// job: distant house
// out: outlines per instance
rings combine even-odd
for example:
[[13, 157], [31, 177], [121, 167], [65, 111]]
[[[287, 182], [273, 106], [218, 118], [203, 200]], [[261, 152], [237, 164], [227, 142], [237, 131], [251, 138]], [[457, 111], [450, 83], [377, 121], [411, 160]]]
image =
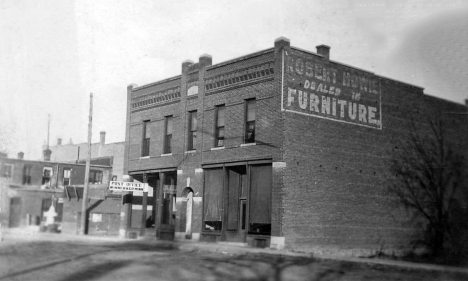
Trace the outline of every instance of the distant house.
[[[63, 163], [47, 161], [36, 161], [23, 159], [24, 154], [20, 152], [17, 158], [0, 158], [0, 203], [1, 208], [0, 213], [0, 223], [5, 227], [21, 227], [33, 225], [40, 225], [44, 218], [44, 212], [48, 210], [52, 204], [59, 215], [54, 220], [61, 226], [62, 220], [64, 202], [70, 201], [74, 198], [79, 199], [83, 189], [85, 174], [85, 164], [77, 163]], [[103, 199], [112, 176], [112, 167], [108, 165], [91, 165], [89, 177], [90, 189], [90, 198], [97, 197]]]
[[[91, 164], [111, 166], [113, 173], [112, 178], [115, 180], [122, 180], [124, 157], [124, 152], [125, 142], [120, 142], [105, 144], [105, 138], [106, 134], [103, 130], [100, 134], [100, 142], [91, 144]], [[62, 162], [85, 163], [88, 153], [88, 143], [73, 144], [70, 140], [70, 144], [62, 144], [62, 138], [57, 138], [57, 145], [48, 147], [51, 151], [51, 161]]]

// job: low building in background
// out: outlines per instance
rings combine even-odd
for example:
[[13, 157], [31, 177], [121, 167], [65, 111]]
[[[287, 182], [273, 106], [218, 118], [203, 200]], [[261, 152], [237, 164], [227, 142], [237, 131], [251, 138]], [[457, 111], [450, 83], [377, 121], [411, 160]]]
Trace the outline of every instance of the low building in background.
[[[113, 179], [121, 181], [123, 173], [124, 150], [125, 142], [106, 143], [106, 132], [102, 131], [100, 133], [100, 142], [91, 144], [91, 164], [113, 166]], [[52, 153], [51, 157], [51, 161], [62, 162], [85, 163], [88, 155], [88, 143], [73, 144], [71, 140], [68, 144], [63, 144], [61, 138], [57, 138], [57, 144], [53, 146], [48, 146]]]
[[[38, 225], [45, 221], [44, 213], [53, 205], [57, 214], [55, 221], [58, 225], [60, 230], [62, 225], [64, 205], [71, 204], [72, 198], [77, 198], [77, 195], [70, 195], [70, 190], [77, 190], [78, 198], [82, 192], [84, 184], [86, 165], [78, 163], [62, 163], [58, 162], [25, 160], [23, 153], [18, 153], [18, 158], [0, 158], [0, 176], [2, 180], [1, 195], [2, 207], [0, 219], [2, 227], [22, 227]], [[91, 200], [95, 197], [104, 198], [106, 197], [99, 194], [104, 192], [95, 192], [96, 189], [102, 190], [104, 185], [106, 191], [112, 176], [112, 167], [108, 165], [90, 165], [89, 181]], [[71, 216], [77, 216], [77, 213]]]

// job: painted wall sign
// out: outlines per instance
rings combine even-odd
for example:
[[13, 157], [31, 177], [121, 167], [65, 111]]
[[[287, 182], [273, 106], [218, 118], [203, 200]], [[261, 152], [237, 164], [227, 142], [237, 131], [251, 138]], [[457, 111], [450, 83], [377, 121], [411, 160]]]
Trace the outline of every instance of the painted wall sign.
[[373, 74], [343, 66], [325, 62], [319, 57], [296, 50], [291, 49], [283, 51], [284, 76], [285, 90], [283, 90], [282, 105], [283, 110], [316, 117], [378, 129], [382, 129], [381, 114], [381, 101], [380, 80]]

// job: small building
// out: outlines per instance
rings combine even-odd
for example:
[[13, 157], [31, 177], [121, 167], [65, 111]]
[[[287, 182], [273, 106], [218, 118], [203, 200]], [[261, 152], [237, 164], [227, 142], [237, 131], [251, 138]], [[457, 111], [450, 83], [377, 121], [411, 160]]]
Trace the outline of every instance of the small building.
[[[61, 227], [64, 204], [72, 198], [66, 194], [68, 189], [82, 189], [84, 182], [86, 164], [63, 163], [47, 161], [24, 160], [24, 153], [18, 153], [18, 158], [0, 158], [0, 167], [2, 184], [1, 189], [1, 205], [2, 207], [0, 221], [3, 227], [23, 227], [33, 225], [40, 225], [44, 218], [44, 212], [48, 210], [52, 204], [58, 214], [55, 220]], [[95, 186], [108, 186], [112, 175], [112, 167], [99, 165], [91, 165], [90, 170], [89, 182], [91, 190]]]
[[[142, 226], [142, 217], [154, 220], [155, 235], [162, 239], [189, 239], [194, 240], [243, 242], [253, 246], [303, 250], [320, 248], [342, 250], [373, 250], [382, 244], [391, 249], [402, 249], [417, 230], [408, 220], [403, 210], [393, 208], [395, 199], [386, 192], [386, 185], [396, 178], [390, 171], [390, 162], [398, 140], [404, 137], [403, 129], [410, 121], [411, 113], [419, 113], [424, 124], [430, 115], [441, 114], [442, 108], [454, 112], [466, 112], [466, 106], [427, 96], [420, 87], [381, 76], [372, 72], [331, 60], [330, 47], [321, 44], [315, 53], [291, 46], [287, 38], [278, 38], [272, 48], [213, 65], [211, 55], [202, 55], [197, 62], [186, 61], [181, 64], [181, 75], [141, 86], [129, 85], [127, 93], [127, 115], [124, 172], [138, 181], [149, 183], [148, 204], [142, 204], [142, 194], [134, 194], [126, 208], [127, 232]], [[455, 120], [452, 128], [457, 137], [453, 138], [462, 152], [466, 153], [467, 128], [460, 129]], [[146, 206], [147, 214], [141, 215]]]
[[[112, 166], [113, 175], [112, 176], [113, 180], [121, 181], [123, 173], [124, 151], [124, 142], [106, 143], [106, 131], [100, 131], [100, 142], [91, 144], [91, 164]], [[85, 163], [88, 155], [88, 144], [86, 143], [73, 144], [71, 140], [68, 144], [63, 144], [62, 139], [58, 137], [56, 145], [48, 146], [52, 153], [51, 160], [58, 162]]]

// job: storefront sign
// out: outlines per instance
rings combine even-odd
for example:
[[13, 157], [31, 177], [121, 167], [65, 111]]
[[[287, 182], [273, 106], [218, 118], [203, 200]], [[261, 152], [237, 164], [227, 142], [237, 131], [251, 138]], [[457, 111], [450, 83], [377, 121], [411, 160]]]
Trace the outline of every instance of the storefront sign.
[[113, 181], [111, 181], [109, 186], [109, 190], [120, 191], [140, 191], [147, 192], [148, 188], [148, 184], [131, 182]]
[[172, 185], [164, 185], [163, 188], [163, 192], [166, 193], [175, 194], [176, 192], [176, 186]]
[[282, 109], [290, 112], [373, 128], [381, 129], [381, 101], [380, 80], [373, 74], [348, 67], [325, 62], [319, 57], [296, 50], [291, 49], [284, 52], [284, 78], [285, 88], [282, 98]]

